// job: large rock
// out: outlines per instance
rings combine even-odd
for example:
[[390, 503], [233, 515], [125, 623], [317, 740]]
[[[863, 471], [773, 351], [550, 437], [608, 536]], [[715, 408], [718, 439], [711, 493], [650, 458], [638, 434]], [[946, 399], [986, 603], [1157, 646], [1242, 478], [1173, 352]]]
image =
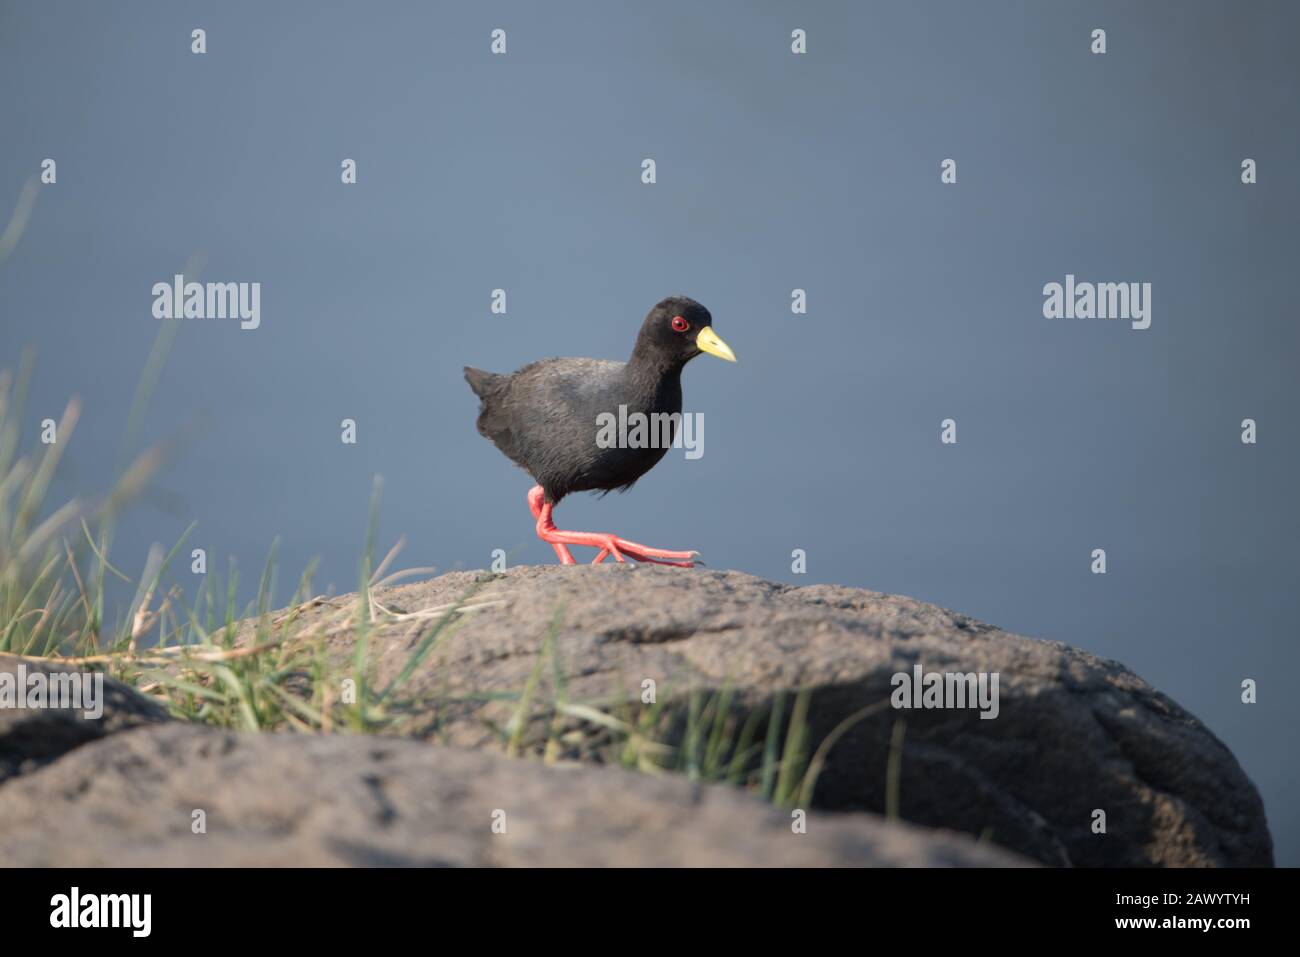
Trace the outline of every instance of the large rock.
[[[653, 679], [668, 722], [656, 726], [670, 736], [683, 734], [689, 689], [732, 689], [736, 715], [766, 713], [777, 695], [805, 687], [813, 689], [808, 721], [814, 746], [852, 716], [859, 717], [838, 739], [816, 784], [814, 807], [884, 811], [893, 739], [901, 817], [917, 823], [979, 834], [1044, 863], [1059, 865], [1270, 866], [1273, 855], [1260, 797], [1232, 755], [1197, 719], [1119, 664], [1058, 643], [1025, 638], [918, 600], [837, 586], [790, 587], [738, 573], [610, 564], [598, 566], [521, 567], [495, 577], [466, 571], [376, 593], [381, 606], [408, 616], [371, 634], [379, 688], [399, 675], [421, 640], [419, 612], [470, 596], [470, 603], [498, 602], [465, 614], [398, 690], [411, 706], [406, 731], [468, 746], [498, 746], [516, 701], [490, 699], [528, 687], [553, 619], [555, 654], [536, 671], [532, 707], [540, 714], [562, 698], [618, 711], [618, 700], [636, 700], [645, 679]], [[981, 720], [975, 710], [893, 710], [891, 677], [918, 664], [928, 671], [998, 673], [1001, 708], [995, 720]], [[334, 629], [327, 639], [331, 655], [345, 668], [353, 656], [351, 632]], [[305, 624], [340, 616], [339, 608], [324, 606], [306, 613]], [[1105, 834], [1093, 833], [1096, 810], [1105, 812]]]
[[[52, 680], [56, 687], [63, 682], [62, 676], [77, 676], [84, 682], [94, 682], [91, 671], [8, 655], [0, 655], [0, 784], [10, 777], [33, 770], [88, 742], [118, 731], [169, 720], [164, 709], [120, 682], [103, 677], [103, 700], [98, 702], [82, 697], [82, 707], [70, 707], [67, 698], [48, 699], [59, 706], [19, 707], [18, 702], [26, 703], [37, 674], [48, 687]], [[21, 698], [8, 698], [12, 688]]]
[[[1017, 866], [1026, 861], [963, 836], [921, 829], [866, 815], [808, 815], [806, 833], [794, 833], [788, 815], [733, 788], [694, 785], [683, 776], [660, 776], [589, 766], [554, 767], [531, 761], [392, 738], [357, 736], [249, 735], [177, 724], [128, 732], [79, 749], [49, 766], [0, 786], [0, 860], [11, 866], [319, 866], [336, 865], [745, 866]], [[204, 811], [205, 832], [194, 834], [195, 811]], [[494, 822], [504, 822], [504, 833], [494, 833]]]

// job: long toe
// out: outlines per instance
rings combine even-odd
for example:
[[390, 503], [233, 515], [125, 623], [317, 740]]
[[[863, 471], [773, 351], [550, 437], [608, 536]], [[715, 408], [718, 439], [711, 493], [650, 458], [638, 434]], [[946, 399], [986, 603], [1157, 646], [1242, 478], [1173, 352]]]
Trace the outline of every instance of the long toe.
[[699, 552], [667, 552], [672, 558], [659, 557], [656, 553], [664, 550], [649, 549], [645, 550], [627, 547], [630, 543], [622, 542], [621, 544], [624, 554], [638, 562], [675, 566], [676, 567], [693, 568], [695, 563], [698, 559]]
[[635, 559], [640, 562], [685, 568], [695, 568], [695, 562], [691, 560], [685, 561], [675, 561], [644, 556]]
[[641, 555], [656, 558], [668, 559], [678, 561], [691, 561], [701, 554], [695, 550], [678, 551], [655, 548], [620, 538], [616, 542], [625, 552], [636, 552]]

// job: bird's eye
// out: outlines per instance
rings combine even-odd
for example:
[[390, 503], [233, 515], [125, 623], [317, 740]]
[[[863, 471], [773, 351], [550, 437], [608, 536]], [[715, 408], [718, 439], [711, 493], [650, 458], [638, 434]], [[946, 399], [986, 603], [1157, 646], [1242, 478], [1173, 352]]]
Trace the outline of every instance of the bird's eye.
[[688, 331], [690, 328], [690, 324], [683, 316], [674, 316], [671, 321], [672, 328], [676, 331], [680, 333]]

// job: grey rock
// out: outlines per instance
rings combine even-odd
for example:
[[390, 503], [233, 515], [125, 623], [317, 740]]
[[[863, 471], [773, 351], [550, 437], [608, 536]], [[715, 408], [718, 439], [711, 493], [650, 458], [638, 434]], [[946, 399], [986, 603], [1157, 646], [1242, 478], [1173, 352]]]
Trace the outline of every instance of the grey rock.
[[[169, 720], [165, 709], [118, 681], [104, 677], [102, 713], [99, 717], [87, 717], [87, 708], [54, 707], [6, 707], [0, 693], [0, 784], [10, 777], [33, 770], [88, 742], [122, 730]], [[90, 671], [7, 655], [0, 655], [0, 686], [7, 682], [24, 694], [28, 683], [22, 677], [40, 674], [46, 677], [77, 674], [90, 675]]]
[[[879, 706], [839, 738], [817, 783], [813, 805], [824, 809], [884, 811], [891, 736], [902, 719], [900, 814], [907, 821], [984, 836], [1045, 864], [1084, 866], [1269, 866], [1273, 851], [1258, 793], [1229, 750], [1191, 714], [1119, 664], [1059, 643], [1015, 635], [957, 613], [909, 598], [832, 585], [786, 586], [735, 572], [608, 564], [597, 566], [520, 567], [498, 576], [465, 571], [376, 593], [389, 610], [410, 613], [453, 602], [472, 592], [471, 603], [500, 602], [466, 614], [400, 688], [413, 704], [410, 733], [470, 747], [495, 747], [515, 704], [482, 700], [481, 692], [518, 692], [530, 679], [551, 620], [558, 614], [554, 660], [541, 669], [535, 697], [540, 707], [555, 700], [556, 667], [563, 678], [567, 700], [608, 706], [639, 694], [643, 679], [653, 679], [668, 712], [684, 713], [688, 689], [734, 689], [737, 713], [767, 711], [778, 693], [813, 688], [809, 719], [814, 745], [863, 708]], [[1000, 715], [982, 721], [975, 710], [893, 710], [888, 704], [892, 676], [920, 663], [926, 671], [999, 673]], [[370, 637], [380, 688], [399, 674], [421, 638], [410, 619], [382, 627]], [[347, 632], [330, 636], [327, 647], [340, 664], [352, 660], [352, 636]], [[1091, 832], [1096, 808], [1106, 812], [1106, 834]], [[338, 609], [318, 608], [303, 620], [334, 613]]]
[[[656, 776], [595, 766], [549, 766], [533, 761], [394, 738], [346, 735], [240, 734], [187, 725], [176, 724], [113, 735], [0, 787], [0, 860], [14, 866], [1020, 866], [1029, 862], [961, 835], [918, 828], [868, 815], [808, 815], [806, 833], [793, 833], [790, 816], [731, 787], [695, 785], [679, 775]], [[205, 812], [205, 832], [193, 833], [194, 811]], [[504, 820], [505, 833], [494, 833], [493, 823]]]

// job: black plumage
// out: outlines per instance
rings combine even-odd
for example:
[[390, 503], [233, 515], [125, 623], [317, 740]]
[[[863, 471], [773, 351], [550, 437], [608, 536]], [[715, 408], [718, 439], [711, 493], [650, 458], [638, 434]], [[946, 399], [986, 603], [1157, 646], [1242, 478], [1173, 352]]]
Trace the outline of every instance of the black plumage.
[[597, 441], [599, 415], [606, 412], [618, 417], [622, 405], [628, 414], [680, 413], [682, 409], [681, 371], [688, 361], [705, 350], [734, 361], [729, 348], [712, 332], [710, 311], [693, 299], [677, 296], [662, 300], [647, 314], [628, 362], [581, 358], [549, 358], [529, 364], [508, 376], [466, 367], [465, 378], [482, 401], [476, 428], [508, 457], [534, 477], [552, 505], [573, 492], [627, 489], [663, 458], [667, 448], [601, 448]]

